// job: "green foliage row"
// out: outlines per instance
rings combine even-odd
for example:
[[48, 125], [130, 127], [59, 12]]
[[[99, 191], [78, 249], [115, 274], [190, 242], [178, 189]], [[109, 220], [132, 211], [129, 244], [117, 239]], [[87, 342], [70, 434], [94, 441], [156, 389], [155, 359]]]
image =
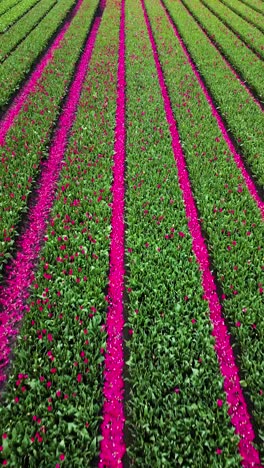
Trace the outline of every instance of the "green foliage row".
[[2, 33], [22, 16], [33, 6], [37, 3], [38, 0], [23, 0], [15, 5], [15, 6], [2, 15], [0, 19], [0, 33]]
[[57, 190], [56, 198], [45, 236], [45, 241], [32, 289], [28, 312], [25, 316], [16, 349], [12, 371], [4, 398], [6, 403], [0, 407], [0, 434], [7, 434], [2, 443], [4, 449], [0, 454], [1, 460], [8, 459], [8, 466], [15, 467], [21, 466], [27, 461], [29, 467], [43, 467], [68, 466], [75, 467], [94, 466], [99, 447], [102, 398], [102, 369], [106, 336], [104, 328], [107, 305], [105, 298], [108, 279], [109, 257], [109, 237], [111, 226], [111, 206], [112, 162], [114, 142], [116, 99], [116, 84], [120, 14], [120, 2], [109, 0], [107, 4], [99, 31], [79, 105], [75, 123], [72, 129]]
[[256, 90], [260, 100], [264, 100], [264, 84], [261, 78], [263, 74], [263, 62], [227, 27], [201, 3], [197, 0], [190, 1], [188, 0], [183, 0], [183, 4], [188, 7], [189, 10], [207, 32], [212, 40], [215, 42], [229, 62], [241, 76], [252, 88]]
[[264, 439], [263, 426], [264, 403], [263, 396], [264, 381], [263, 370], [263, 337], [264, 329], [263, 306], [263, 221], [256, 204], [246, 188], [245, 184], [214, 118], [207, 102], [174, 34], [163, 9], [158, 1], [151, 2], [147, 0], [146, 3], [167, 85], [185, 156], [192, 186], [211, 257], [213, 270], [223, 292], [223, 312], [234, 340], [234, 346], [241, 371], [244, 390], [252, 402], [253, 414], [258, 425], [260, 438]]
[[255, 51], [263, 58], [264, 58], [263, 38], [263, 34], [256, 28], [240, 17], [231, 10], [225, 5], [219, 1], [217, 2], [212, 2], [208, 0], [200, 0], [205, 5], [214, 13], [232, 30], [240, 37]]
[[2, 1], [0, 5], [0, 15], [2, 15], [8, 10], [18, 3], [18, 2], [22, 0], [2, 0]]
[[[264, 186], [264, 157], [263, 153], [264, 123], [263, 111], [256, 105], [254, 101], [232, 73], [216, 49], [210, 43], [206, 37], [181, 4], [170, 0], [165, 0], [165, 3], [185, 43], [215, 102], [220, 113], [226, 121], [229, 129], [235, 137], [240, 152], [247, 162], [259, 184]], [[257, 77], [261, 83], [261, 75]]]
[[242, 0], [242, 2], [246, 5], [250, 7], [259, 13], [264, 13], [264, 5], [262, 1], [263, 0]]
[[1, 212], [0, 217], [1, 270], [4, 262], [10, 257], [10, 248], [13, 244], [17, 234], [16, 226], [27, 210], [27, 201], [32, 189], [32, 185], [38, 176], [40, 168], [40, 162], [46, 158], [48, 153], [48, 146], [52, 131], [60, 110], [61, 101], [66, 94], [71, 79], [75, 71], [75, 65], [80, 55], [96, 9], [98, 4], [98, 0], [84, 0], [80, 10], [74, 18], [60, 46], [54, 53], [53, 58], [45, 69], [35, 88], [28, 97], [21, 111], [7, 135], [5, 145], [2, 149], [2, 169], [0, 179], [1, 198], [0, 203]]
[[225, 5], [226, 5], [236, 13], [242, 17], [243, 19], [248, 20], [252, 23], [264, 33], [263, 17], [262, 15], [249, 7], [243, 3], [237, 0], [222, 0]]
[[50, 39], [51, 38], [74, 5], [75, 0], [61, 0], [48, 14], [40, 24], [39, 27], [35, 28], [7, 59], [1, 67], [0, 72], [0, 109], [6, 104], [12, 95], [19, 87], [21, 82], [30, 71], [32, 64], [46, 47]]
[[[141, 6], [139, 0], [126, 0], [126, 39], [127, 127], [126, 214], [127, 286], [128, 298], [127, 309], [130, 338], [126, 343], [129, 349], [128, 376], [130, 390], [127, 406], [128, 421], [132, 442], [128, 449], [132, 465], [137, 467], [150, 466], [161, 467], [184, 466], [235, 466], [239, 464], [236, 439], [228, 417], [222, 380], [215, 352], [207, 303], [203, 298], [201, 275], [192, 250], [192, 240], [188, 227], [169, 131], [155, 65]], [[161, 32], [155, 22], [154, 27], [162, 45]], [[152, 1], [148, 6], [155, 11]]]
[[15, 24], [1, 37], [0, 54], [0, 61], [6, 59], [10, 52], [22, 39], [26, 37], [29, 32], [37, 25], [42, 18], [51, 8], [56, 2], [56, 0], [41, 0], [28, 14], [23, 17]]

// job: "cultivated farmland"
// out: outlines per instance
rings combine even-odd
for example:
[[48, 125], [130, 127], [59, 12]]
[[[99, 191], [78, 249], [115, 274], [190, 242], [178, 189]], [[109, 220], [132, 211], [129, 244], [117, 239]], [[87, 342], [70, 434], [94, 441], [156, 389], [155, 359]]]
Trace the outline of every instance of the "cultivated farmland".
[[264, 64], [264, 4], [263, 0], [14, 0], [0, 0], [0, 406], [0, 464], [15, 468], [136, 467], [143, 468], [196, 467], [264, 467], [264, 226]]

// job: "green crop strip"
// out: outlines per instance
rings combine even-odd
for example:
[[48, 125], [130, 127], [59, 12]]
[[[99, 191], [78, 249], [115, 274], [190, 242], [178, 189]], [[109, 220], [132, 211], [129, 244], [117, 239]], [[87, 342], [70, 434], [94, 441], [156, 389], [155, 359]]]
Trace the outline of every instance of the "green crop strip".
[[233, 66], [242, 76], [246, 82], [256, 90], [260, 99], [264, 100], [264, 84], [261, 78], [264, 72], [263, 62], [249, 49], [245, 45], [241, 40], [201, 3], [197, 0], [183, 0], [183, 3], [194, 16], [215, 42], [228, 60]]
[[206, 0], [201, 0], [201, 3], [205, 5], [215, 14], [232, 30], [240, 37], [256, 52], [264, 59], [263, 39], [263, 35], [260, 31], [230, 10], [230, 9], [217, 0], [217, 2], [213, 2]]
[[5, 14], [1, 16], [0, 21], [0, 33], [2, 33], [16, 21], [31, 8], [35, 4], [40, 0], [25, 0], [21, 2], [20, 2], [11, 9], [6, 12]]
[[35, 88], [26, 101], [13, 126], [7, 134], [5, 145], [2, 149], [2, 171], [0, 179], [1, 183], [1, 214], [0, 219], [1, 231], [0, 235], [1, 247], [1, 258], [0, 271], [3, 265], [10, 256], [10, 248], [13, 244], [17, 234], [16, 225], [27, 210], [26, 202], [32, 189], [32, 184], [36, 179], [40, 169], [39, 164], [47, 155], [47, 147], [54, 123], [60, 111], [60, 102], [67, 92], [67, 87], [74, 72], [74, 68], [79, 57], [99, 0], [85, 0], [65, 35], [60, 48], [55, 51], [53, 59], [44, 71]]
[[9, 461], [10, 466], [21, 466], [25, 459], [31, 462], [29, 466], [55, 466], [65, 459], [66, 465], [77, 467], [92, 466], [99, 449], [102, 394], [102, 367], [104, 359], [105, 336], [104, 327], [106, 306], [105, 291], [108, 282], [109, 252], [109, 238], [111, 222], [111, 199], [112, 165], [116, 102], [116, 83], [120, 13], [120, 2], [108, 1], [102, 20], [79, 105], [76, 121], [72, 130], [58, 187], [56, 199], [47, 230], [39, 267], [36, 273], [28, 310], [23, 322], [19, 342], [16, 348], [12, 371], [4, 398], [6, 404], [0, 408], [0, 433], [8, 434], [0, 457]]
[[196, 65], [211, 93], [221, 113], [225, 119], [229, 128], [235, 137], [240, 151], [244, 156], [256, 179], [260, 185], [264, 185], [264, 159], [262, 151], [264, 134], [264, 120], [263, 111], [257, 107], [244, 88], [243, 88], [224, 62], [221, 56], [209, 42], [206, 37], [181, 4], [169, 0], [165, 0], [165, 4], [168, 8], [173, 20], [179, 31]]
[[242, 0], [243, 3], [249, 7], [253, 9], [259, 13], [260, 13], [264, 14], [264, 2], [263, 4], [262, 0]]
[[126, 20], [127, 144], [127, 197], [126, 208], [127, 230], [127, 266], [129, 273], [127, 277], [129, 328], [131, 338], [127, 343], [130, 353], [128, 364], [131, 391], [127, 405], [128, 421], [133, 443], [128, 449], [133, 466], [197, 466], [197, 458], [202, 466], [224, 466], [220, 454], [222, 449], [224, 458], [235, 464], [239, 462], [233, 430], [230, 426], [226, 406], [218, 407], [217, 401], [225, 399], [222, 388], [222, 380], [214, 350], [207, 304], [202, 298], [201, 278], [192, 250], [192, 246], [177, 176], [177, 172], [171, 145], [171, 140], [156, 72], [155, 65], [141, 6], [139, 1], [126, 0]]
[[239, 1], [235, 0], [222, 0], [223, 3], [227, 6], [233, 11], [239, 15], [245, 20], [247, 21], [247, 20], [263, 32], [264, 32], [264, 19], [262, 15], [258, 13]]
[[223, 301], [224, 313], [239, 350], [239, 364], [244, 377], [243, 384], [246, 393], [253, 401], [253, 413], [258, 424], [260, 437], [263, 437], [262, 415], [264, 411], [264, 404], [261, 391], [264, 385], [262, 350], [263, 332], [264, 328], [263, 309], [263, 223], [259, 212], [253, 200], [246, 189], [227, 147], [212, 116], [204, 97], [180, 47], [169, 24], [163, 9], [158, 1], [151, 3], [147, 0], [146, 4], [156, 39], [161, 63], [163, 68], [188, 167], [193, 189], [203, 226], [208, 238], [208, 245], [214, 269], [224, 294]]
[[42, 18], [51, 8], [56, 2], [56, 0], [43, 0], [35, 6], [26, 16], [22, 18], [14, 25], [1, 37], [0, 56], [0, 61], [2, 61], [7, 58], [7, 57], [15, 46], [31, 31], [33, 27], [37, 25]]
[[2, 0], [1, 4], [0, 5], [0, 15], [3, 15], [7, 10], [11, 9], [14, 5], [18, 4], [21, 0]]
[[32, 63], [36, 60], [40, 53], [44, 50], [50, 39], [73, 6], [75, 0], [61, 0], [56, 6], [45, 18], [40, 24], [39, 27], [32, 31], [26, 38], [7, 59], [1, 67], [0, 74], [0, 108], [6, 104], [16, 89], [18, 89], [20, 83], [30, 70]]

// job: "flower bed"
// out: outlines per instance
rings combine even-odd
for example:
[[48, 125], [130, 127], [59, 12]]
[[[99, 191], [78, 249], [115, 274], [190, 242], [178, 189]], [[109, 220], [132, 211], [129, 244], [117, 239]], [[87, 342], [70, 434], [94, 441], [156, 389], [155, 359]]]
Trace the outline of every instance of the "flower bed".
[[[181, 5], [170, 0], [166, 0], [165, 4], [168, 5], [173, 19], [177, 28], [206, 84], [207, 85], [219, 111], [224, 117], [229, 129], [235, 137], [239, 150], [252, 171], [260, 186], [264, 185], [264, 168], [262, 150], [264, 134], [264, 119], [262, 109], [256, 106], [254, 101], [243, 88], [224, 62], [221, 56], [211, 45], [203, 33]], [[185, 33], [191, 30], [191, 34]]]
[[[263, 407], [262, 389], [264, 384], [261, 371], [262, 365], [262, 349], [261, 345], [263, 325], [263, 262], [262, 255], [263, 221], [260, 213], [252, 198], [246, 189], [239, 172], [220, 133], [202, 96], [197, 82], [181, 51], [180, 45], [173, 37], [173, 30], [168, 27], [168, 19], [161, 5], [156, 4], [150, 7], [149, 1], [145, 1], [153, 28], [159, 54], [179, 131], [193, 190], [212, 260], [212, 267], [222, 290], [223, 312], [235, 341], [234, 347], [239, 350], [238, 360], [243, 377], [246, 395], [250, 395], [254, 415], [259, 424], [260, 434], [263, 438], [261, 418]], [[250, 336], [251, 346], [247, 345]], [[179, 93], [174, 92], [176, 86]], [[171, 70], [178, 70], [172, 74]]]
[[0, 33], [2, 33], [16, 22], [21, 17], [29, 11], [39, 0], [25, 0], [20, 2], [15, 5], [0, 17]]
[[240, 16], [245, 20], [252, 24], [254, 26], [261, 30], [263, 32], [264, 32], [263, 21], [263, 16], [254, 10], [250, 8], [246, 5], [236, 0], [223, 0], [223, 3]]
[[41, 20], [47, 15], [56, 2], [53, 0], [43, 0], [36, 4], [36, 5], [27, 15], [22, 18], [1, 37], [0, 56], [0, 60], [2, 61], [6, 59], [17, 45], [31, 32], [34, 27], [38, 25]]
[[32, 190], [32, 186], [41, 169], [41, 165], [47, 156], [47, 148], [56, 119], [60, 110], [61, 101], [67, 92], [67, 88], [74, 73], [75, 67], [93, 20], [99, 0], [86, 0], [77, 2], [76, 14], [71, 23], [66, 24], [60, 35], [53, 45], [52, 50], [45, 56], [11, 110], [7, 115], [0, 131], [0, 138], [3, 142], [2, 157], [3, 170], [1, 181], [4, 191], [2, 196], [1, 231], [2, 248], [1, 253], [1, 270], [4, 263], [10, 255], [10, 249], [17, 233], [15, 227], [25, 212], [28, 197]]
[[[0, 465], [14, 467], [166, 467], [261, 467], [263, 463], [263, 329], [263, 233], [264, 203], [262, 193], [248, 169], [249, 162], [261, 181], [261, 159], [254, 161], [254, 147], [249, 142], [250, 130], [260, 152], [261, 117], [261, 104], [237, 76], [232, 67], [211, 43], [181, 2], [162, 0], [79, 0], [68, 17], [56, 16], [56, 37], [10, 105], [0, 123], [1, 251], [0, 318]], [[245, 143], [236, 147], [228, 133], [233, 121], [232, 132]], [[31, 31], [41, 31], [47, 16]], [[242, 128], [236, 135], [235, 112]]]
[[206, 32], [209, 37], [216, 45], [224, 55], [228, 61], [239, 74], [244, 81], [255, 90], [260, 99], [262, 99], [264, 94], [264, 86], [260, 78], [263, 73], [263, 65], [261, 59], [256, 56], [238, 37], [202, 4], [195, 0], [191, 2], [187, 0], [183, 0], [183, 4], [199, 24]]
[[212, 3], [207, 0], [201, 0], [203, 4], [219, 18], [230, 29], [234, 32], [255, 52], [261, 57], [264, 58], [263, 39], [263, 34], [256, 28], [230, 10], [227, 6], [220, 2], [216, 2]]
[[[9, 380], [6, 396], [11, 404], [1, 410], [1, 431], [7, 434], [1, 455], [11, 465], [19, 465], [25, 457], [29, 457], [31, 463], [46, 466], [51, 463], [59, 465], [63, 462], [76, 466], [91, 466], [99, 449], [102, 394], [102, 365], [105, 348], [105, 314], [107, 306], [105, 290], [108, 282], [109, 254], [109, 238], [111, 223], [111, 204], [112, 164], [116, 101], [116, 82], [120, 7], [116, 1], [107, 3], [79, 103], [77, 116], [71, 134], [58, 186], [56, 198], [47, 230], [40, 263], [32, 287], [30, 299], [16, 351], [16, 363]], [[14, 417], [10, 422], [9, 407]], [[67, 119], [67, 106], [64, 114]]]
[[45, 48], [52, 37], [67, 15], [73, 7], [75, 2], [74, 0], [62, 0], [61, 2], [57, 3], [56, 8], [49, 12], [48, 14], [37, 28], [30, 33], [27, 37], [7, 59], [1, 67], [0, 78], [0, 110], [7, 103], [21, 82], [28, 74], [33, 63]]

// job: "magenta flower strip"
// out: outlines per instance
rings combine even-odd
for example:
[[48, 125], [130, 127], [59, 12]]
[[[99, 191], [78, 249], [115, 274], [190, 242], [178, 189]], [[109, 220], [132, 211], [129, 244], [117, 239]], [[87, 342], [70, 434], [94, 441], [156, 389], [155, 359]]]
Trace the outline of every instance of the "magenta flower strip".
[[5, 368], [9, 362], [9, 356], [10, 352], [9, 341], [11, 337], [17, 335], [17, 324], [22, 318], [24, 313], [27, 309], [25, 303], [30, 294], [29, 288], [34, 278], [34, 266], [39, 254], [49, 213], [51, 210], [56, 188], [56, 183], [59, 177], [65, 150], [67, 145], [67, 139], [68, 133], [75, 119], [75, 114], [84, 80], [92, 53], [101, 19], [96, 18], [84, 51], [80, 61], [64, 107], [62, 111], [50, 150], [47, 162], [44, 166], [37, 193], [37, 201], [35, 205], [29, 213], [29, 219], [28, 226], [18, 243], [18, 251], [17, 256], [12, 262], [9, 269], [6, 287], [0, 288], [0, 354], [1, 358], [0, 371], [0, 382], [6, 380]]
[[220, 52], [218, 48], [211, 39], [208, 33], [204, 30], [200, 24], [194, 17], [183, 3], [181, 0], [181, 3], [184, 8], [189, 15], [196, 23], [202, 32], [207, 38], [210, 43], [217, 51], [221, 56], [222, 59], [235, 77], [236, 77], [239, 82], [245, 89], [250, 96], [263, 112], [263, 108], [260, 102], [256, 99], [251, 91], [246, 84], [246, 83], [242, 81], [242, 80], [236, 71], [225, 56], [224, 56], [222, 52]]
[[260, 466], [260, 459], [258, 451], [254, 447], [252, 443], [255, 437], [254, 433], [241, 388], [238, 372], [228, 334], [222, 314], [221, 307], [216, 291], [216, 286], [214, 282], [214, 278], [210, 271], [209, 257], [206, 245], [202, 235], [201, 228], [198, 219], [198, 215], [192, 191], [184, 155], [180, 143], [180, 139], [177, 128], [158, 55], [156, 46], [143, 0], [141, 2], [152, 48], [156, 66], [167, 119], [172, 139], [172, 146], [178, 172], [179, 185], [182, 192], [182, 196], [188, 221], [188, 227], [193, 240], [192, 242], [193, 250], [200, 268], [204, 293], [207, 300], [210, 312], [210, 317], [213, 327], [213, 335], [215, 339], [215, 348], [221, 372], [224, 379], [224, 388], [229, 408], [228, 413], [236, 432], [240, 438], [239, 445], [239, 451], [243, 460], [242, 464], [244, 467], [255, 466]]
[[261, 213], [262, 218], [264, 219], [264, 203], [261, 199], [257, 192], [255, 185], [247, 171], [244, 165], [243, 161], [241, 157], [237, 152], [228, 134], [223, 121], [214, 104], [211, 98], [191, 57], [173, 21], [161, 0], [161, 4], [164, 10], [177, 38], [188, 61], [206, 98], [207, 101], [211, 108], [213, 116], [215, 117], [216, 121], [226, 143], [234, 158], [236, 165], [240, 171], [248, 190], [255, 201]]
[[[44, 70], [52, 59], [55, 52], [59, 47], [72, 21], [68, 20], [64, 25], [62, 29], [55, 39], [53, 43], [35, 69], [26, 83], [20, 91], [14, 100], [11, 106], [8, 110], [0, 123], [0, 146], [3, 146], [5, 143], [5, 138], [7, 133], [11, 127], [15, 119], [19, 113], [29, 94], [33, 92], [37, 82], [40, 78]], [[73, 11], [73, 17], [76, 15], [82, 4], [83, 0], [78, 0], [78, 1]]]
[[122, 0], [119, 38], [118, 71], [116, 121], [114, 152], [113, 181], [112, 190], [113, 195], [112, 208], [112, 226], [110, 248], [110, 266], [108, 295], [109, 305], [106, 318], [107, 340], [104, 374], [104, 389], [103, 420], [101, 428], [103, 438], [101, 442], [99, 467], [117, 467], [122, 466], [122, 458], [126, 450], [124, 442], [124, 424], [125, 420], [123, 399], [124, 391], [123, 370], [124, 366], [123, 343], [123, 329], [124, 325], [123, 308], [124, 276], [124, 257], [125, 253], [124, 242], [125, 231], [124, 216], [124, 206], [125, 188], [124, 184], [125, 166], [125, 139], [126, 135], [125, 126], [125, 0]]

